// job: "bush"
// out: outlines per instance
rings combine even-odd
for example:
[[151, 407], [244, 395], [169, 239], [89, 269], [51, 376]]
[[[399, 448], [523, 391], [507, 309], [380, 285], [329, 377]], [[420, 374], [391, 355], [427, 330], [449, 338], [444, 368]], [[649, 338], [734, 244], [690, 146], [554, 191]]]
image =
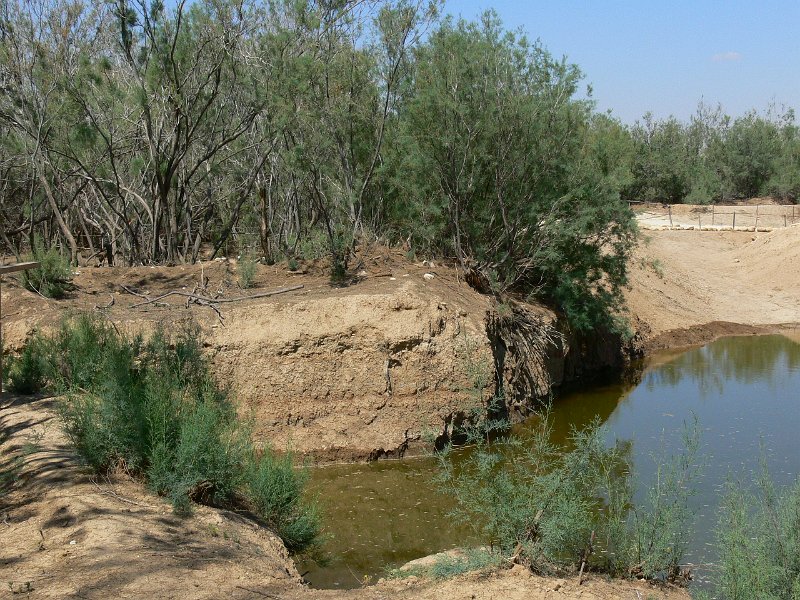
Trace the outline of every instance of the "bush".
[[633, 543], [630, 549], [631, 554], [628, 559], [630, 573], [648, 578], [670, 578], [678, 575], [680, 562], [688, 547], [688, 533], [693, 517], [688, 500], [694, 495], [701, 468], [696, 460], [699, 447], [699, 426], [695, 418], [693, 425], [685, 427], [682, 452], [668, 460], [659, 458], [656, 470], [656, 481], [648, 491], [648, 503], [644, 506], [633, 506]]
[[37, 268], [23, 271], [22, 282], [25, 288], [38, 293], [48, 298], [59, 299], [64, 297], [68, 289], [72, 274], [68, 260], [61, 255], [54, 247], [47, 250], [37, 241], [34, 247], [32, 259], [40, 263]]
[[44, 387], [44, 377], [48, 366], [42, 362], [43, 352], [36, 346], [41, 343], [35, 335], [24, 349], [19, 357], [8, 360], [6, 364], [9, 382], [9, 391], [21, 394], [31, 394], [39, 392]]
[[261, 456], [251, 461], [247, 481], [248, 495], [256, 511], [279, 535], [290, 551], [313, 547], [317, 541], [320, 528], [320, 517], [315, 505], [302, 502], [303, 491], [307, 478], [307, 472], [295, 470], [292, 463], [292, 456], [288, 454], [278, 458], [271, 452], [264, 452]]
[[409, 567], [401, 569], [394, 569], [388, 572], [391, 578], [399, 578], [417, 576], [421, 576], [439, 580], [448, 579], [465, 573], [499, 568], [503, 561], [503, 557], [498, 552], [481, 548], [469, 548], [452, 555], [448, 553], [442, 553], [431, 566], [423, 567]]
[[719, 550], [719, 568], [714, 577], [719, 597], [734, 600], [780, 599], [793, 600], [800, 598], [800, 479], [792, 486], [780, 491], [776, 489], [766, 468], [762, 467], [763, 471], [756, 483], [755, 490], [750, 491], [739, 482], [729, 482], [723, 502], [717, 532], [717, 542]]
[[689, 443], [685, 452], [667, 464], [658, 483], [651, 491], [648, 507], [633, 506], [629, 454], [631, 446], [619, 443], [608, 448], [603, 441], [603, 431], [597, 421], [582, 431], [573, 431], [567, 450], [551, 443], [551, 426], [549, 416], [544, 414], [528, 437], [498, 437], [472, 432], [469, 439], [476, 446], [466, 457], [453, 455], [452, 445], [438, 455], [440, 467], [439, 483], [457, 502], [451, 516], [459, 522], [470, 524], [480, 540], [505, 556], [515, 555], [536, 572], [550, 574], [572, 571], [577, 568], [586, 552], [593, 531], [598, 549], [591, 558], [591, 567], [611, 574], [666, 578], [677, 575], [678, 562], [685, 549], [691, 515], [687, 501], [693, 490], [697, 427], [687, 429]]
[[254, 283], [257, 272], [258, 263], [250, 258], [243, 258], [238, 263], [237, 267], [238, 275], [238, 280], [239, 286], [243, 289], [249, 289], [254, 287]]
[[57, 334], [51, 338], [38, 337], [30, 347], [33, 364], [47, 365], [40, 381], [68, 395], [60, 409], [66, 432], [82, 457], [98, 473], [120, 468], [143, 479], [156, 493], [170, 498], [177, 513], [190, 514], [192, 502], [214, 505], [244, 505], [255, 509], [284, 540], [289, 550], [298, 552], [314, 545], [321, 530], [315, 507], [302, 500], [305, 475], [293, 469], [291, 456], [277, 459], [268, 451], [258, 457], [252, 444], [250, 427], [238, 420], [236, 410], [226, 392], [218, 387], [201, 352], [200, 333], [195, 326], [185, 327], [174, 341], [160, 330], [145, 342], [141, 338], [127, 339], [101, 318], [81, 315], [64, 322]]
[[458, 506], [451, 515], [458, 520], [470, 523], [482, 541], [497, 549], [506, 556], [516, 553], [532, 568], [541, 573], [554, 573], [567, 569], [577, 563], [587, 546], [593, 529], [598, 529], [599, 499], [610, 495], [600, 474], [619, 471], [622, 457], [617, 448], [604, 448], [598, 424], [573, 435], [573, 450], [565, 452], [550, 442], [551, 420], [546, 416], [540, 419], [530, 438], [509, 437], [492, 441], [482, 437], [474, 440], [477, 445], [473, 452], [460, 464], [450, 459], [451, 447], [439, 455], [441, 469], [440, 482], [455, 498]]

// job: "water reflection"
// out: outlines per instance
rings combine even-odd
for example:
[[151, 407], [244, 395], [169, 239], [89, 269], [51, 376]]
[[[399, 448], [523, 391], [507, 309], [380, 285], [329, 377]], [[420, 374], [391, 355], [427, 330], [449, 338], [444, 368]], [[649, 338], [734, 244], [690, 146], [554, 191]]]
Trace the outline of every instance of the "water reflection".
[[[800, 445], [796, 436], [800, 428], [800, 345], [782, 336], [728, 338], [678, 355], [654, 357], [650, 365], [630, 379], [563, 394], [553, 403], [553, 441], [564, 443], [573, 427], [582, 428], [598, 417], [607, 427], [609, 443], [619, 442], [629, 447], [640, 497], [652, 480], [655, 465], [652, 457], [678, 451], [683, 423], [696, 413], [702, 428], [702, 457], [707, 466], [694, 503], [698, 516], [689, 558], [691, 562], [713, 562], [712, 535], [719, 493], [729, 475], [749, 477], [757, 468], [761, 443], [767, 450], [767, 460], [778, 483], [791, 483], [800, 471]], [[313, 585], [320, 587], [355, 587], [364, 575], [380, 575], [384, 568], [445, 549], [473, 542], [466, 527], [454, 527], [446, 517], [452, 503], [436, 492], [431, 481], [435, 464], [428, 459], [363, 465], [342, 465], [313, 470], [312, 486], [319, 495], [331, 539], [326, 546], [333, 560], [326, 568], [310, 562], [300, 565]], [[516, 426], [514, 434], [525, 438], [527, 424]]]

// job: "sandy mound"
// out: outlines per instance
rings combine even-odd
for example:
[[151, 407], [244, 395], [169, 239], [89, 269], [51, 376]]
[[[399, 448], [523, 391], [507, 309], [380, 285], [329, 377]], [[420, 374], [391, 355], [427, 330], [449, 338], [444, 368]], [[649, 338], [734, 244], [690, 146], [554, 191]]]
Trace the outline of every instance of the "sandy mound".
[[740, 261], [740, 275], [753, 285], [765, 290], [773, 290], [777, 293], [788, 293], [800, 299], [800, 224], [751, 237], [751, 241], [735, 251], [735, 259]]

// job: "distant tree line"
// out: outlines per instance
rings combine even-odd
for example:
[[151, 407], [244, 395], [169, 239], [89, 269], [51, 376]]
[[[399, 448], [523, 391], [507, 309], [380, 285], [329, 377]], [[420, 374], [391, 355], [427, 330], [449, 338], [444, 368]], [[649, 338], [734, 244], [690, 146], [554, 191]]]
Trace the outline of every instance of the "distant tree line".
[[791, 113], [776, 119], [752, 115], [732, 122], [711, 111], [689, 124], [646, 118], [632, 128], [594, 110], [593, 102], [578, 94], [582, 78], [579, 68], [503, 26], [493, 11], [472, 22], [440, 16], [438, 0], [197, 0], [166, 5], [159, 0], [117, 0], [87, 4], [76, 0], [0, 0], [0, 245], [18, 255], [35, 248], [59, 249], [73, 265], [100, 255], [121, 264], [184, 263], [233, 251], [271, 262], [284, 259], [328, 257], [334, 277], [346, 277], [356, 245], [365, 240], [405, 246], [411, 253], [452, 257], [482, 276], [491, 289], [531, 294], [562, 307], [578, 327], [589, 327], [620, 302], [628, 254], [637, 233], [627, 199], [713, 199], [775, 190], [793, 199], [798, 184], [798, 135]]
[[724, 114], [721, 107], [712, 109], [701, 103], [695, 115], [686, 123], [672, 117], [658, 121], [649, 114], [629, 128], [631, 161], [631, 180], [621, 191], [626, 200], [657, 201], [673, 203], [707, 203], [765, 196], [771, 196], [786, 201], [796, 202], [800, 191], [800, 133], [793, 110], [780, 111], [773, 107], [763, 115], [753, 111], [734, 119]]

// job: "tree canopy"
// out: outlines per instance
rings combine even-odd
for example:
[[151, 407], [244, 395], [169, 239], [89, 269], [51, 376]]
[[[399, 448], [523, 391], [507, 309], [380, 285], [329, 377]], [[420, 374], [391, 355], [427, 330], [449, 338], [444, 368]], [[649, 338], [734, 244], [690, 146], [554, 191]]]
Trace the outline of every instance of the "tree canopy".
[[647, 117], [630, 128], [596, 110], [584, 93], [581, 69], [517, 32], [508, 31], [491, 10], [474, 23], [442, 16], [436, 0], [195, 0], [166, 4], [158, 0], [117, 0], [87, 4], [78, 0], [6, 0], [0, 4], [0, 219], [0, 244], [17, 255], [33, 247], [58, 248], [75, 264], [101, 254], [123, 264], [178, 263], [235, 251], [271, 262], [285, 258], [329, 258], [334, 276], [347, 276], [355, 245], [364, 240], [404, 245], [412, 252], [449, 257], [483, 276], [491, 290], [539, 297], [562, 309], [579, 329], [607, 321], [620, 304], [626, 261], [637, 231], [626, 200], [708, 200], [770, 192], [794, 198], [800, 188], [800, 138], [792, 113], [729, 119], [717, 111], [700, 112], [690, 123]]

